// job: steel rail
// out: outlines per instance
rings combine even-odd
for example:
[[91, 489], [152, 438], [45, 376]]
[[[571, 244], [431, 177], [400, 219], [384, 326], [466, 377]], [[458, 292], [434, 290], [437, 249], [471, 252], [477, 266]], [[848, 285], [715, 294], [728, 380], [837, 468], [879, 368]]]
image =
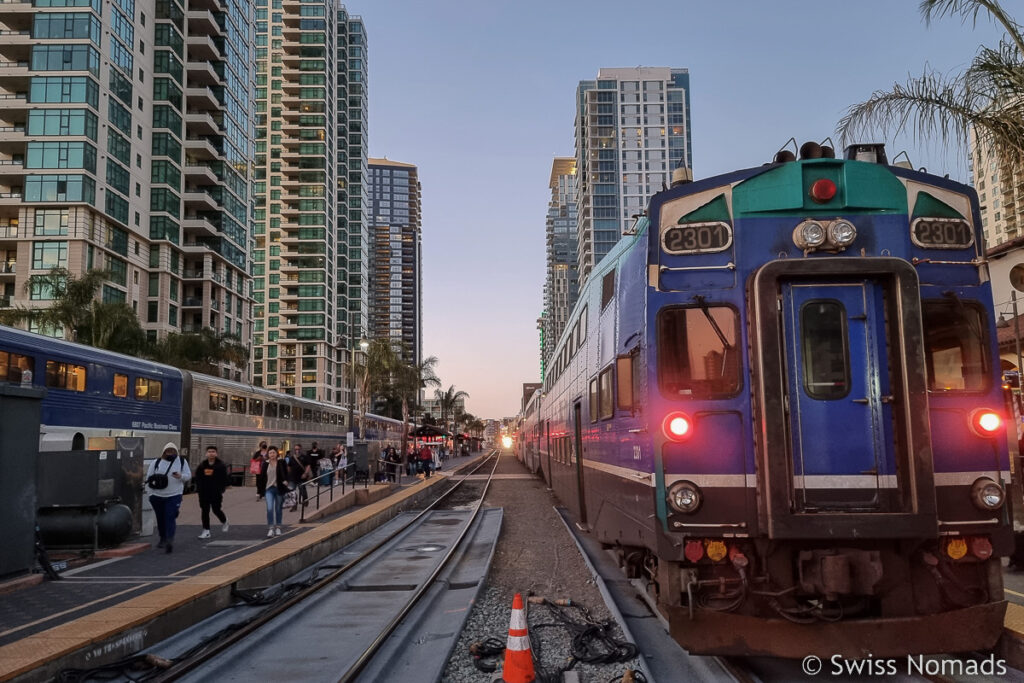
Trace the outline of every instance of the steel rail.
[[384, 643], [391, 635], [402, 621], [412, 610], [446, 567], [468, 533], [479, 513], [500, 459], [500, 454], [495, 460], [494, 465], [471, 515], [448, 551], [438, 564], [434, 571], [428, 576], [410, 598], [402, 609], [389, 623], [366, 649], [357, 661], [338, 679], [340, 683], [351, 683], [373, 658]]
[[[180, 661], [176, 661], [169, 667], [150, 679], [159, 683], [176, 680], [193, 671], [218, 654], [244, 639], [273, 619], [307, 598], [321, 590], [364, 561], [370, 556], [422, 518], [460, 486], [471, 475], [484, 466], [489, 458], [498, 455], [496, 451], [490, 454], [479, 464], [418, 514], [391, 534], [331, 573], [282, 602], [273, 606], [245, 625], [195, 654]], [[461, 534], [453, 547], [457, 547], [462, 538]], [[436, 574], [431, 576], [427, 583], [431, 582]], [[495, 469], [499, 457], [495, 457]]]

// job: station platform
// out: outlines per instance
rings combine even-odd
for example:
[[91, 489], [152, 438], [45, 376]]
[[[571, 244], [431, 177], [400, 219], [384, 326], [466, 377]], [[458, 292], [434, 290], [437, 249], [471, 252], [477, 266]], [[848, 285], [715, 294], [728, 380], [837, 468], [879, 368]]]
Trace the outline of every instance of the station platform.
[[232, 600], [231, 589], [269, 586], [335, 551], [404, 510], [415, 507], [457, 469], [485, 457], [483, 452], [465, 457], [448, 459], [440, 471], [426, 479], [402, 476], [399, 483], [347, 486], [344, 495], [337, 486], [332, 495], [322, 487], [317, 508], [316, 486], [310, 488], [310, 504], [303, 510], [285, 510], [281, 536], [267, 537], [265, 501], [257, 499], [254, 487], [230, 487], [225, 493], [223, 508], [231, 528], [224, 533], [218, 520], [211, 516], [211, 539], [198, 539], [201, 528], [198, 500], [194, 493], [184, 497], [172, 554], [156, 548], [156, 536], [131, 538], [117, 556], [100, 558], [78, 565], [72, 561], [59, 582], [47, 580], [31, 586], [21, 582], [0, 596], [0, 680], [48, 680], [65, 667], [83, 668], [127, 656], [227, 606]]

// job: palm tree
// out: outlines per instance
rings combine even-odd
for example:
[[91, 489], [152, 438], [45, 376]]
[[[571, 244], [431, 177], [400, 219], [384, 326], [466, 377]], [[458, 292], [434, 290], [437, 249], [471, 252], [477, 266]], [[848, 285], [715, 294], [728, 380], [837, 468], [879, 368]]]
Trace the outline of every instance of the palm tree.
[[387, 388], [397, 363], [397, 356], [390, 341], [385, 339], [376, 339], [369, 342], [364, 354], [362, 363], [354, 368], [359, 388], [358, 397], [358, 403], [360, 411], [359, 420], [359, 433], [361, 438], [365, 438], [365, 429], [366, 415], [371, 405], [373, 395], [381, 393]]
[[408, 427], [410, 415], [410, 408], [418, 399], [420, 391], [428, 386], [440, 387], [440, 381], [437, 377], [434, 369], [438, 361], [437, 357], [431, 356], [418, 363], [402, 363], [397, 366], [393, 379], [393, 388], [401, 401], [401, 411], [403, 426], [401, 446], [401, 456], [405, 457], [408, 440]]
[[444, 391], [440, 389], [435, 389], [435, 398], [438, 399], [442, 425], [446, 425], [449, 413], [454, 416], [457, 402], [461, 399], [469, 398], [469, 394], [461, 390], [456, 391], [454, 385], [450, 385], [448, 389]]
[[248, 360], [248, 351], [235, 337], [220, 334], [209, 328], [203, 328], [198, 333], [171, 334], [151, 347], [150, 355], [154, 360], [183, 369], [217, 375], [217, 366], [221, 363], [226, 362], [236, 366], [243, 366]]
[[20, 306], [0, 313], [0, 322], [10, 325], [22, 323], [34, 323], [44, 333], [60, 333], [65, 340], [78, 341], [78, 331], [88, 320], [99, 289], [109, 276], [105, 271], [91, 270], [77, 278], [66, 268], [57, 267], [50, 270], [47, 274], [30, 276], [25, 284], [26, 293], [43, 297], [42, 301], [50, 301], [49, 305], [42, 307], [30, 307]]
[[983, 145], [991, 146], [1007, 159], [1024, 157], [1024, 34], [1020, 24], [1010, 17], [997, 0], [922, 0], [920, 8], [926, 23], [947, 15], [958, 15], [976, 22], [980, 14], [985, 13], [1007, 32], [997, 48], [982, 46], [969, 67], [961, 73], [948, 77], [930, 70], [902, 84], [894, 84], [891, 90], [878, 90], [866, 101], [852, 106], [839, 124], [837, 131], [845, 141], [877, 127], [885, 134], [911, 129], [916, 135], [924, 138], [936, 136], [943, 142], [965, 143], [972, 131]]

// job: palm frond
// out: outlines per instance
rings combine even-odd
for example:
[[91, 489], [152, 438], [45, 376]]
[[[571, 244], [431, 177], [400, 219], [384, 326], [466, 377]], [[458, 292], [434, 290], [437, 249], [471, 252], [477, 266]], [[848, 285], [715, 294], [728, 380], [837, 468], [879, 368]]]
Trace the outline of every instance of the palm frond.
[[997, 23], [1001, 25], [1007, 33], [1011, 42], [1015, 44], [1020, 52], [1024, 53], [1024, 34], [1020, 26], [1005, 10], [997, 0], [922, 0], [919, 7], [927, 25], [931, 23], [933, 19], [957, 15], [961, 16], [965, 22], [970, 19], [973, 25], [977, 24], [979, 15], [984, 11]]

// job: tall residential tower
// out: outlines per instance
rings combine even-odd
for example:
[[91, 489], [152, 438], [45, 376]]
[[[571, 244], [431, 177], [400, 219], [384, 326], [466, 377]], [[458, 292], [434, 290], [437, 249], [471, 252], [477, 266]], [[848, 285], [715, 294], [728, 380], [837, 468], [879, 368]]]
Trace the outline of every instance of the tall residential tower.
[[578, 297], [577, 229], [577, 216], [576, 201], [577, 190], [576, 159], [569, 157], [556, 157], [553, 162], [549, 182], [551, 194], [546, 221], [546, 244], [547, 264], [544, 291], [544, 315], [541, 322], [543, 338], [542, 361], [542, 375]]
[[28, 278], [62, 266], [75, 275], [98, 268], [110, 274], [101, 291], [103, 300], [131, 304], [150, 337], [207, 327], [249, 341], [248, 250], [252, 91], [251, 10], [230, 0], [196, 0], [186, 9], [180, 0], [156, 2], [77, 0], [73, 2], [4, 2], [0, 21], [0, 305], [46, 306], [50, 293], [39, 288], [26, 292]]
[[420, 184], [416, 165], [383, 159], [370, 159], [370, 220], [372, 236], [369, 327], [371, 338], [392, 340], [401, 349], [403, 362], [418, 364], [422, 359], [421, 244]]
[[687, 69], [662, 67], [600, 69], [596, 80], [580, 82], [577, 89], [577, 106], [575, 127], [578, 192], [577, 253], [580, 283], [584, 281], [596, 263], [608, 253], [637, 215], [643, 212], [649, 197], [670, 184], [672, 170], [680, 165], [692, 168], [690, 121], [689, 73]]

